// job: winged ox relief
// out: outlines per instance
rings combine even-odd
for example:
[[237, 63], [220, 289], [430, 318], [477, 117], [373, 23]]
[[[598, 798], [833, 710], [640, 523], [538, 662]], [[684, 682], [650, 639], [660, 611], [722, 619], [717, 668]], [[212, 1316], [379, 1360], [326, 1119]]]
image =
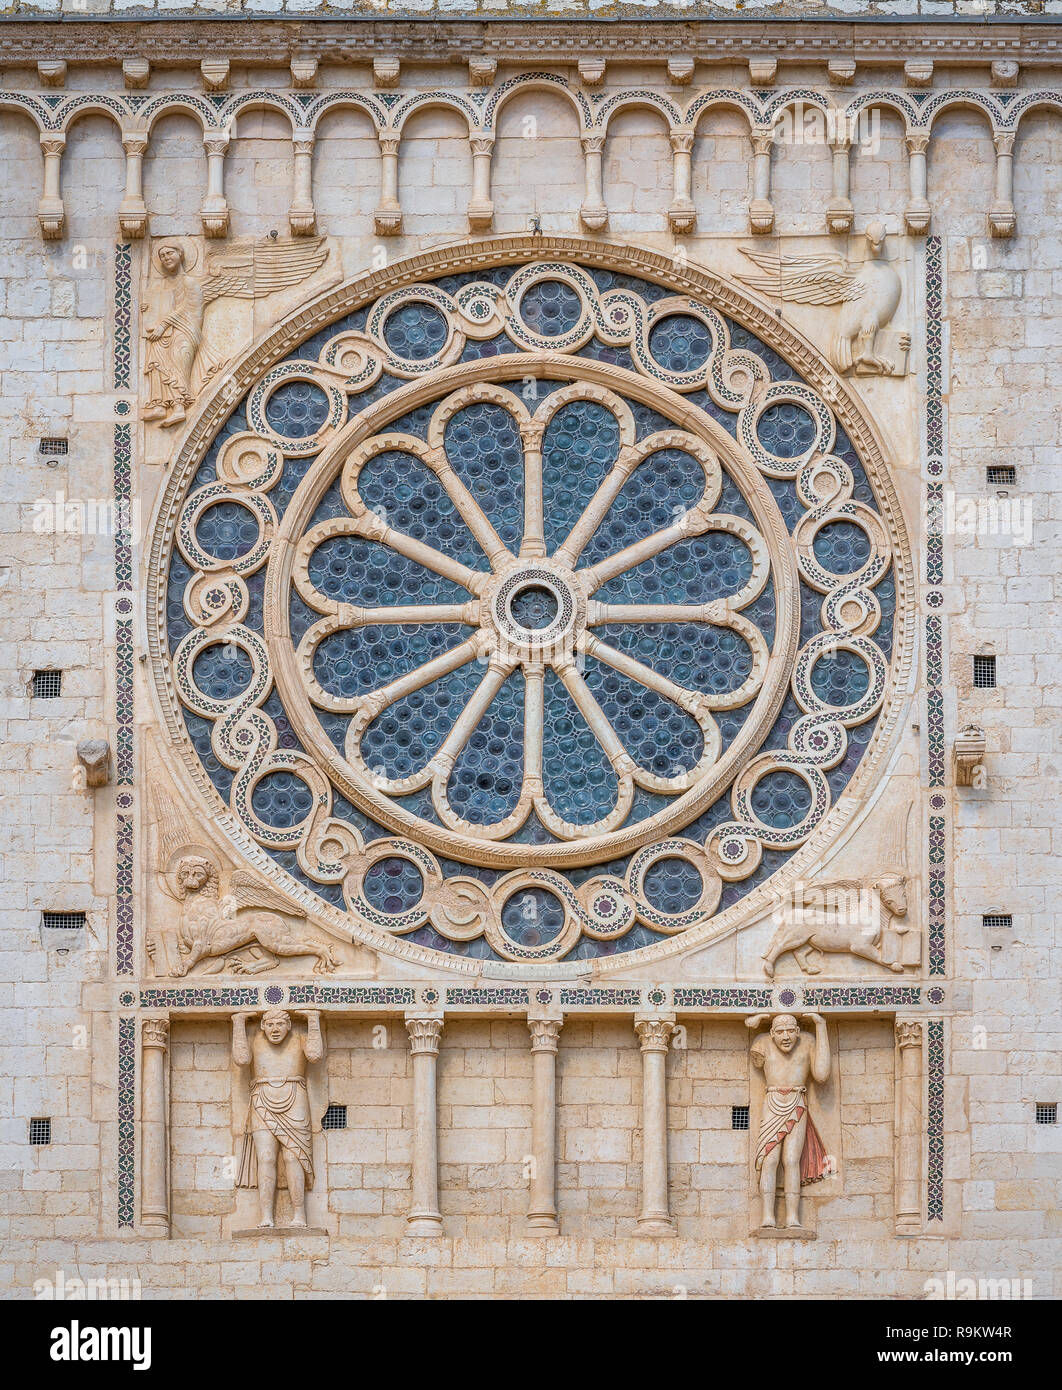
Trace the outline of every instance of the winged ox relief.
[[[154, 248], [146, 298], [141, 304], [144, 344], [143, 371], [146, 381], [146, 398], [141, 417], [166, 429], [181, 424], [202, 389], [232, 356], [233, 344], [227, 340], [224, 350], [209, 338], [231, 336], [207, 333], [207, 309], [216, 301], [227, 299], [254, 301], [272, 296], [329, 270], [330, 248], [327, 238], [267, 239], [240, 242], [207, 258], [203, 273], [196, 273], [200, 250], [194, 238], [163, 239]], [[336, 282], [340, 277], [337, 270], [322, 281], [319, 289]]]
[[902, 297], [902, 282], [898, 271], [887, 261], [885, 228], [875, 221], [865, 231], [866, 255], [863, 260], [849, 260], [833, 254], [809, 255], [777, 255], [752, 246], [740, 249], [760, 269], [758, 274], [738, 274], [738, 280], [771, 297], [795, 303], [837, 307], [829, 356], [834, 367], [841, 374], [906, 376], [910, 336], [890, 327]]

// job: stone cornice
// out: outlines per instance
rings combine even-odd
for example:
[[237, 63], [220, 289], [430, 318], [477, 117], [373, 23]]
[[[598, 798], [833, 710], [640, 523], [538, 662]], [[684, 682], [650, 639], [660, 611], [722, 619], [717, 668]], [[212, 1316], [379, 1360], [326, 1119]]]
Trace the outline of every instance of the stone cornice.
[[322, 15], [305, 20], [244, 14], [221, 17], [192, 13], [178, 19], [149, 14], [61, 18], [20, 16], [0, 22], [0, 64], [35, 64], [42, 53], [84, 64], [113, 64], [127, 58], [142, 58], [161, 66], [184, 64], [223, 52], [234, 62], [261, 65], [266, 52], [279, 64], [293, 56], [365, 64], [372, 57], [392, 55], [435, 65], [466, 63], [470, 54], [489, 55], [501, 61], [571, 62], [590, 54], [617, 62], [659, 59], [662, 64], [676, 53], [707, 63], [776, 57], [782, 65], [805, 64], [842, 56], [866, 63], [899, 65], [921, 56], [941, 65], [985, 63], [1004, 58], [1041, 64], [1062, 61], [1062, 27], [1051, 17], [932, 21], [921, 18], [889, 23], [879, 19], [761, 19], [753, 29], [747, 20], [721, 19], [675, 20], [668, 18], [589, 20], [531, 16], [512, 20], [363, 18]]

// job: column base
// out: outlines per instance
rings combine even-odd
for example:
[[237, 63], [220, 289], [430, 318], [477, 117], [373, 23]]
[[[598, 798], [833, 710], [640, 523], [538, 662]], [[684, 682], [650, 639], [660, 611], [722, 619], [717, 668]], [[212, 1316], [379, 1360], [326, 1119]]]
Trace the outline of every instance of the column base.
[[41, 198], [38, 207], [38, 222], [43, 240], [59, 240], [63, 236], [65, 221], [65, 212], [63, 203], [61, 199], [55, 199]]
[[608, 219], [608, 209], [603, 205], [596, 206], [584, 204], [580, 210], [580, 219], [583, 225], [587, 230], [596, 231], [603, 230], [607, 227]]
[[850, 201], [846, 199], [838, 199], [830, 202], [826, 209], [826, 221], [828, 231], [832, 234], [844, 234], [850, 232], [853, 222], [853, 207]]
[[146, 207], [142, 202], [123, 203], [119, 210], [119, 226], [122, 235], [128, 239], [140, 239], [146, 235], [148, 228], [148, 215]]
[[407, 1218], [406, 1236], [431, 1237], [441, 1237], [443, 1233], [443, 1226], [441, 1214], [419, 1213], [411, 1215]]
[[489, 231], [492, 225], [494, 208], [492, 201], [480, 202], [473, 200], [468, 203], [467, 212], [470, 230], [477, 231]]
[[531, 1236], [540, 1235], [554, 1235], [559, 1234], [560, 1228], [555, 1216], [543, 1215], [528, 1216], [526, 1234]]
[[294, 1226], [276, 1226], [272, 1227], [256, 1227], [233, 1230], [230, 1237], [235, 1240], [256, 1239], [266, 1239], [274, 1237], [327, 1237], [331, 1234], [327, 1229], [323, 1228], [307, 1226], [298, 1227]]
[[988, 220], [990, 233], [993, 238], [1006, 239], [1014, 235], [1016, 228], [1016, 214], [1012, 204], [1004, 203], [996, 203], [989, 209]]
[[401, 207], [380, 206], [374, 214], [374, 224], [376, 236], [395, 236], [401, 232], [402, 220]]
[[749, 223], [751, 233], [757, 235], [765, 235], [770, 233], [774, 226], [774, 211], [773, 206], [768, 200], [756, 199], [751, 204], [749, 210]]
[[289, 228], [292, 236], [310, 236], [316, 233], [316, 213], [312, 204], [306, 205], [293, 204], [289, 210]]
[[675, 1237], [677, 1232], [671, 1219], [662, 1215], [648, 1215], [637, 1218], [637, 1232], [639, 1236], [666, 1237]]
[[769, 1227], [762, 1226], [753, 1229], [751, 1236], [758, 1239], [777, 1239], [812, 1240], [817, 1239], [817, 1232], [813, 1229], [805, 1226], [795, 1227], [787, 1227], [783, 1226]]
[[694, 229], [696, 221], [696, 212], [694, 204], [689, 200], [675, 200], [668, 210], [668, 220], [670, 228], [675, 235], [684, 235], [689, 233]]
[[229, 208], [224, 202], [214, 203], [208, 201], [201, 209], [201, 219], [204, 235], [209, 239], [220, 239], [227, 236], [229, 227]]
[[908, 232], [913, 235], [925, 235], [929, 229], [931, 218], [931, 210], [928, 202], [910, 203], [905, 209], [904, 215], [905, 225]]

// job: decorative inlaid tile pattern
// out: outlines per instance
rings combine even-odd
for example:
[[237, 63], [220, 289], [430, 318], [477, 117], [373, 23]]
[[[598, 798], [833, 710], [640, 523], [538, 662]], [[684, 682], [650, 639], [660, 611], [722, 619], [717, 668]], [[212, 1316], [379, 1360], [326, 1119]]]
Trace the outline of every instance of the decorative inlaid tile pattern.
[[641, 993], [639, 989], [605, 988], [588, 987], [565, 989], [560, 990], [560, 1000], [562, 1007], [614, 1006], [631, 1008], [639, 1006], [641, 1002]]
[[899, 986], [882, 985], [874, 986], [825, 987], [804, 989], [804, 1004], [811, 1008], [872, 1007], [907, 1007], [919, 1004], [921, 1000], [921, 989], [916, 986]]
[[126, 242], [115, 245], [114, 337], [113, 342], [114, 364], [114, 390], [125, 391], [131, 389], [131, 308], [132, 280], [131, 247]]
[[259, 992], [257, 987], [176, 987], [172, 988], [149, 988], [140, 990], [140, 1006], [146, 1008], [215, 1007], [252, 1007], [259, 1004]]
[[133, 822], [129, 816], [118, 815], [116, 841], [116, 881], [115, 937], [116, 971], [120, 977], [134, 974], [133, 835]]
[[927, 1216], [930, 1221], [942, 1221], [944, 1214], [943, 1187], [944, 1153], [944, 1020], [929, 1020], [928, 1027], [927, 1067], [928, 1082], [927, 1139], [928, 1164], [927, 1169]]
[[929, 820], [929, 903], [928, 907], [929, 927], [929, 975], [945, 975], [946, 958], [945, 945], [947, 873], [946, 855], [947, 833], [946, 821], [944, 815], [930, 815]]
[[529, 1004], [529, 990], [514, 988], [487, 988], [458, 987], [446, 989], [446, 1001], [448, 1005], [494, 1005], [513, 1006]]
[[[926, 342], [927, 346], [926, 467], [929, 479], [943, 478], [945, 470], [945, 435], [943, 405], [943, 248], [940, 236], [929, 236], [926, 245]], [[947, 869], [946, 862], [947, 829], [946, 800], [939, 793], [931, 797], [927, 826], [929, 895], [928, 908], [928, 942], [929, 974], [938, 976], [946, 974]], [[926, 709], [929, 787], [935, 790], [946, 787], [946, 748], [944, 682], [944, 625], [940, 612], [931, 612], [925, 617]], [[944, 581], [943, 486], [940, 482], [926, 481], [926, 602], [928, 609], [939, 609], [944, 598], [940, 587]]]
[[412, 988], [392, 986], [386, 987], [301, 984], [292, 986], [289, 991], [289, 1001], [292, 1005], [345, 1004], [388, 1006], [401, 1005], [410, 1006], [415, 1003], [415, 992]]
[[768, 988], [717, 988], [675, 987], [673, 994], [674, 1008], [747, 1008], [764, 1009], [770, 1007], [772, 1000], [772, 990]]
[[120, 1228], [131, 1227], [135, 1224], [135, 1103], [136, 1081], [136, 1019], [132, 1016], [121, 1016], [118, 1020], [118, 1073], [117, 1096], [118, 1105], [117, 1188], [118, 1224]]

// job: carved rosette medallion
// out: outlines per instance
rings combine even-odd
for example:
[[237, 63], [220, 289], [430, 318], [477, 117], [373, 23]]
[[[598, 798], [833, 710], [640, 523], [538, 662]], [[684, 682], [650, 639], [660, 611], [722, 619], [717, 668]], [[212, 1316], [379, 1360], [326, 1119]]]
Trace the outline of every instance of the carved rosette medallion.
[[174, 467], [156, 523], [151, 565], [159, 616], [155, 670], [172, 735], [226, 835], [325, 928], [382, 948], [542, 962], [698, 942], [727, 927], [764, 883], [844, 823], [839, 792], [867, 781], [896, 716], [896, 674], [909, 661], [909, 547], [877, 438], [852, 397], [808, 346], [725, 283], [689, 273], [671, 289], [654, 257], [570, 242], [551, 259], [436, 251], [437, 278], [394, 267], [391, 288], [378, 275], [331, 298], [319, 318], [302, 311], [304, 348], [265, 347], [233, 375], [246, 394], [239, 406], [209, 401]]

